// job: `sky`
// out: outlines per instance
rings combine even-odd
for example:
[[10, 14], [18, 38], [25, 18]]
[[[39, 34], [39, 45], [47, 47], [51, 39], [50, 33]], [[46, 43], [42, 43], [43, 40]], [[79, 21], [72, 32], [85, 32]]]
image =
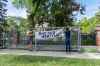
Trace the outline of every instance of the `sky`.
[[[77, 17], [78, 19], [82, 19], [84, 17], [88, 17], [89, 18], [95, 15], [95, 14], [98, 10], [98, 8], [100, 5], [100, 0], [76, 0], [81, 3], [81, 4], [86, 6], [86, 10], [85, 15], [82, 15], [78, 14]], [[7, 15], [10, 16], [15, 16], [20, 17], [27, 18], [27, 14], [25, 9], [17, 9], [12, 5], [10, 0], [8, 0], [7, 10], [8, 8]]]
[[25, 9], [18, 9], [13, 6], [11, 2], [11, 0], [8, 0], [7, 7], [6, 8], [8, 9], [7, 14], [7, 16], [13, 16], [20, 17], [27, 18], [27, 14]]
[[76, 17], [79, 19], [81, 19], [85, 17], [89, 18], [94, 16], [95, 14], [99, 9], [100, 4], [100, 0], [77, 0], [83, 5], [85, 5], [86, 9], [85, 15], [80, 15], [80, 14]]

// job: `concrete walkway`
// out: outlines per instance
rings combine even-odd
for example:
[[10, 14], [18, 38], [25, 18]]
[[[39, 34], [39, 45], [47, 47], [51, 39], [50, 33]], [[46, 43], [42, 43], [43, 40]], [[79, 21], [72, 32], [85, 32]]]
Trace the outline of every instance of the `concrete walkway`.
[[72, 52], [70, 53], [62, 52], [48, 51], [34, 51], [22, 50], [8, 49], [1, 49], [0, 52], [1, 55], [9, 54], [10, 55], [26, 55], [39, 56], [47, 56], [56, 57], [60, 57], [73, 58], [86, 59], [100, 59], [100, 53], [84, 53]]

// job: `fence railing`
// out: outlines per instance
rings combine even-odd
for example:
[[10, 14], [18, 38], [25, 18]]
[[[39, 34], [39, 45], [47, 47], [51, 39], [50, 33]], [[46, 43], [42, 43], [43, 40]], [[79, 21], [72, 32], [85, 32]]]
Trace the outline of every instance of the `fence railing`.
[[[64, 29], [65, 32], [65, 28], [63, 27], [64, 28], [58, 27], [55, 27], [51, 28], [41, 28], [39, 29], [40, 28], [36, 29], [31, 30], [33, 31], [33, 40], [32, 45], [33, 43], [33, 50], [36, 43], [37, 46], [37, 48], [36, 46], [37, 50], [66, 50], [65, 37], [65, 35], [61, 36], [63, 37], [58, 37], [53, 39], [47, 40], [35, 40], [35, 32], [38, 31], [47, 31], [59, 29]], [[26, 34], [28, 32], [24, 31], [18, 31], [20, 32], [16, 31], [10, 31], [8, 32], [3, 32], [2, 35], [2, 39], [0, 39], [1, 41], [0, 42], [3, 47], [7, 48], [16, 48], [27, 49], [27, 38], [28, 38]], [[80, 39], [84, 40], [83, 39], [83, 36], [81, 39], [80, 35], [80, 31], [78, 28], [78, 30], [75, 28], [76, 29], [72, 28], [71, 31], [71, 40], [70, 38], [71, 42], [71, 49], [79, 49], [80, 45], [81, 47]], [[14, 47], [13, 43], [14, 44], [15, 42], [16, 47]], [[17, 41], [18, 42], [15, 41], [16, 39]], [[82, 40], [81, 42], [83, 42]], [[64, 35], [64, 32], [63, 33]]]

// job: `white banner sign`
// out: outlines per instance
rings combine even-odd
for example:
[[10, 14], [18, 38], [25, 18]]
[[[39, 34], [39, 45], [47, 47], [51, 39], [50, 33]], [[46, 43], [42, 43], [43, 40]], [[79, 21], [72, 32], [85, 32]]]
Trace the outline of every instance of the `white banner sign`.
[[52, 38], [58, 37], [63, 35], [63, 29], [59, 29], [57, 30], [45, 31], [35, 32], [35, 39], [37, 39], [40, 40], [38, 39], [45, 40]]

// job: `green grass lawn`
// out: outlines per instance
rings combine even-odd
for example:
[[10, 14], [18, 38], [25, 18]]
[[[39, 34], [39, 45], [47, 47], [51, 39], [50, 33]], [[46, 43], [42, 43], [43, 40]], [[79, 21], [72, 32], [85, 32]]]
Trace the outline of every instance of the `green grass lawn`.
[[22, 56], [8, 55], [0, 55], [0, 66], [100, 66], [100, 60], [92, 60], [86, 59], [88, 60], [84, 59], [76, 59], [62, 58], [47, 57], [30, 56]]

